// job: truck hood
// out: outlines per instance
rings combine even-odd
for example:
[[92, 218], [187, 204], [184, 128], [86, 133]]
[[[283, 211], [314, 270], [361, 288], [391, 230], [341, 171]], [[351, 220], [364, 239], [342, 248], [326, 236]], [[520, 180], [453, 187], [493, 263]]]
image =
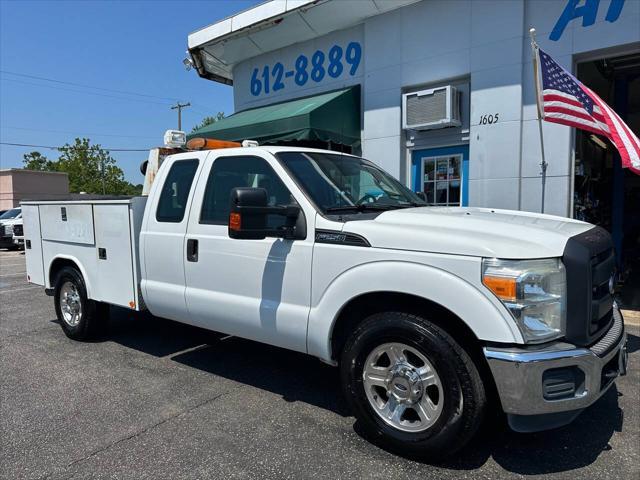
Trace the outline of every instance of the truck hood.
[[544, 258], [562, 256], [568, 238], [593, 228], [592, 224], [561, 217], [518, 211], [478, 208], [456, 207], [418, 207], [384, 212], [372, 220], [359, 220], [345, 222], [344, 231], [361, 235], [366, 238], [373, 247], [485, 257], [508, 258]]
[[21, 224], [23, 223], [23, 219], [21, 218], [11, 218], [13, 219], [8, 219], [0, 221], [0, 225], [10, 225]]

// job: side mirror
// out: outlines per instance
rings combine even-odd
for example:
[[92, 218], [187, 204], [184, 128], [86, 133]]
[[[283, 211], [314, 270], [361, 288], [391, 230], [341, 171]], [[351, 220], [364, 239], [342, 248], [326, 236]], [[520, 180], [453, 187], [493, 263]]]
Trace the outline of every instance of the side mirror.
[[[268, 206], [268, 195], [266, 189], [262, 188], [242, 187], [236, 187], [231, 190], [230, 197], [230, 210], [228, 228], [229, 237], [235, 239], [250, 239], [257, 240], [269, 237], [279, 237], [287, 239], [293, 239], [300, 238], [297, 226], [301, 211], [300, 207], [296, 205], [276, 206]], [[276, 229], [267, 228], [267, 215], [277, 215], [285, 217], [284, 225]]]
[[427, 200], [427, 198], [425, 192], [421, 191], [417, 192], [415, 192], [418, 197], [422, 200], [426, 202]]

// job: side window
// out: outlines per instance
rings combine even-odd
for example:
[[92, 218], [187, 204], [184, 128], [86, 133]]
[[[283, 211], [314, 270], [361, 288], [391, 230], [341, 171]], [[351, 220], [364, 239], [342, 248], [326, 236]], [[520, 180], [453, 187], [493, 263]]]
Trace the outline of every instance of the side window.
[[156, 213], [156, 220], [159, 222], [171, 222], [178, 223], [183, 220], [190, 190], [198, 164], [198, 160], [195, 159], [191, 160], [183, 160], [177, 161], [172, 165], [163, 185]]
[[[200, 223], [207, 224], [227, 224], [230, 210], [230, 194], [232, 189], [238, 187], [257, 187], [266, 189], [270, 206], [290, 204], [294, 201], [289, 191], [268, 163], [263, 158], [246, 156], [248, 157], [221, 157], [214, 161], [206, 186], [200, 218]], [[284, 217], [269, 214], [266, 225], [270, 228], [277, 228], [285, 223]]]

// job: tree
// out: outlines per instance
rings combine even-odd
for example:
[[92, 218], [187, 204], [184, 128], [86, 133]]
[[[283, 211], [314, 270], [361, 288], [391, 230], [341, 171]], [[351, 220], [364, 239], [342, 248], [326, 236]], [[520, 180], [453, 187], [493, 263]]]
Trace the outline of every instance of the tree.
[[69, 176], [69, 183], [70, 191], [74, 193], [80, 192], [119, 195], [133, 195], [140, 194], [139, 189], [125, 180], [123, 171], [116, 164], [116, 160], [98, 144], [91, 145], [88, 138], [76, 138], [73, 144], [66, 144], [59, 149], [60, 153], [59, 159], [55, 161], [49, 160], [38, 152], [34, 152], [24, 155], [25, 168], [48, 171], [66, 172]]
[[224, 112], [219, 112], [214, 116], [206, 116], [201, 122], [201, 123], [193, 127], [192, 132], [193, 132], [208, 125], [215, 123], [225, 118], [225, 116]]
[[39, 152], [34, 151], [24, 155], [24, 168], [28, 170], [47, 171], [55, 171], [55, 167], [53, 162]]

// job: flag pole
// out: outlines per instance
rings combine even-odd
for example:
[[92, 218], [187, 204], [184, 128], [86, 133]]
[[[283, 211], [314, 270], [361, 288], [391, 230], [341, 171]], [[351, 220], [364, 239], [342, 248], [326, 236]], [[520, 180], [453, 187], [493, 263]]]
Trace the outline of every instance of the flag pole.
[[535, 38], [536, 28], [530, 28], [529, 32], [531, 40], [534, 81], [536, 93], [536, 100], [538, 116], [538, 121], [541, 151], [541, 161], [540, 165], [541, 169], [542, 186], [541, 213], [544, 213], [545, 209], [546, 173], [548, 164], [545, 158], [545, 154], [543, 136], [542, 120], [544, 116], [542, 108], [541, 99], [542, 91], [541, 93], [537, 49], [538, 47]]

